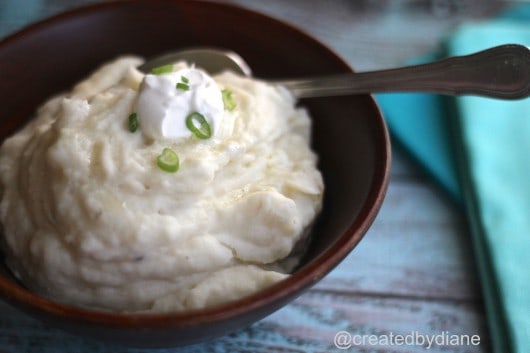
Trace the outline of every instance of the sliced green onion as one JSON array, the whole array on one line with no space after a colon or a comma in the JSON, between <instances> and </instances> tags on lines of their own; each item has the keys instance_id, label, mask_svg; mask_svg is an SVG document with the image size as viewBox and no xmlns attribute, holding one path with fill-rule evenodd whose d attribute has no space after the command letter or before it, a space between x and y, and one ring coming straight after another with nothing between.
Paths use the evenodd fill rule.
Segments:
<instances>
[{"instance_id":1,"label":"sliced green onion","mask_svg":"<svg viewBox=\"0 0 530 353\"><path fill-rule=\"evenodd\" d=\"M179 90L186 91L188 91L190 87L189 86L188 84L181 82L180 82L176 84L176 88Z\"/></svg>"},{"instance_id":2,"label":"sliced green onion","mask_svg":"<svg viewBox=\"0 0 530 353\"><path fill-rule=\"evenodd\" d=\"M232 111L236 106L236 104L232 96L232 92L228 89L223 89L221 92L224 105L224 108L229 111Z\"/></svg>"},{"instance_id":3,"label":"sliced green onion","mask_svg":"<svg viewBox=\"0 0 530 353\"><path fill-rule=\"evenodd\" d=\"M171 64L166 64L168 65L164 65L157 67L153 68L151 71L152 74L159 75L169 73L173 71L173 65Z\"/></svg>"},{"instance_id":4,"label":"sliced green onion","mask_svg":"<svg viewBox=\"0 0 530 353\"><path fill-rule=\"evenodd\" d=\"M175 173L179 168L179 158L177 154L170 148L164 148L161 154L157 158L157 166L162 170L166 172Z\"/></svg>"},{"instance_id":5,"label":"sliced green onion","mask_svg":"<svg viewBox=\"0 0 530 353\"><path fill-rule=\"evenodd\" d=\"M179 90L184 91L188 91L190 88L189 83L189 79L185 76L181 76L181 82L179 82L176 84L176 88Z\"/></svg>"},{"instance_id":6,"label":"sliced green onion","mask_svg":"<svg viewBox=\"0 0 530 353\"><path fill-rule=\"evenodd\" d=\"M133 113L129 115L128 120L128 124L129 130L132 134L133 133L138 129L139 123L137 115L137 113Z\"/></svg>"},{"instance_id":7,"label":"sliced green onion","mask_svg":"<svg viewBox=\"0 0 530 353\"><path fill-rule=\"evenodd\" d=\"M211 127L203 115L197 112L191 112L186 118L186 125L191 132L199 139L209 139L212 135Z\"/></svg>"}]
</instances>

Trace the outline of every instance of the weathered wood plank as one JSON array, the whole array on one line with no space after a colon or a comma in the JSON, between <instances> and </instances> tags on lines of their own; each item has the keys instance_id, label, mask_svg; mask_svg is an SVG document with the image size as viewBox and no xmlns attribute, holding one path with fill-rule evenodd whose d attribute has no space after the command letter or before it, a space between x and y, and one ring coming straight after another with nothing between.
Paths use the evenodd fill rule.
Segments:
<instances>
[{"instance_id":1,"label":"weathered wood plank","mask_svg":"<svg viewBox=\"0 0 530 353\"><path fill-rule=\"evenodd\" d=\"M484 334L480 325L482 318L479 308L470 303L418 301L394 298L342 295L334 293L312 291L296 301L290 306L272 316L279 327L275 330L284 334L290 342L294 342L310 351L333 351L333 337L339 330L344 330L353 335L386 335L391 333L404 335L418 331L424 334L440 334L444 331L461 334L480 335ZM487 341L482 347L461 347L451 351L462 352L469 348L475 348L470 352L479 352L481 348L487 348ZM424 351L424 347L409 347L403 351L411 352ZM392 351L401 347L382 347L383 351ZM370 344L365 344L363 349L377 349ZM449 347L439 347L445 349Z\"/></svg>"},{"instance_id":2,"label":"weathered wood plank","mask_svg":"<svg viewBox=\"0 0 530 353\"><path fill-rule=\"evenodd\" d=\"M450 203L422 184L405 182L395 183L391 182L386 200L378 217L372 227L358 246L342 263L319 284L317 288L343 292L377 294L385 293L389 295L424 298L441 298L467 300L473 300L479 298L478 280L473 264L467 230L463 219Z\"/></svg>"},{"instance_id":3,"label":"weathered wood plank","mask_svg":"<svg viewBox=\"0 0 530 353\"><path fill-rule=\"evenodd\" d=\"M156 352L255 352L329 352L340 351L335 348L333 338L340 331L345 331L352 335L360 336L375 335L381 336L418 334L423 335L479 335L482 342L480 346L451 346L446 344L432 347L429 352L487 352L489 347L481 307L473 303L464 303L456 301L433 301L398 298L346 295L313 289L296 300L290 305L248 328L210 342L180 349L163 349ZM0 318L0 353L57 352L88 352L95 353L118 352L145 352L149 350L121 348L79 338L48 327L25 316L21 315L13 309L0 304L0 308L3 314ZM373 345L366 342L360 347L353 347L347 352L425 352L425 345Z\"/></svg>"}]
</instances>

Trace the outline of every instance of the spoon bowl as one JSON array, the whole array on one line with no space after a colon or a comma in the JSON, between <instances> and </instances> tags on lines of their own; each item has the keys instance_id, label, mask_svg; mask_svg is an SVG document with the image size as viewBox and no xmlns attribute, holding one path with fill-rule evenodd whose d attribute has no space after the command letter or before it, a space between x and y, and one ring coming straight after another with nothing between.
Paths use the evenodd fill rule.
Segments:
<instances>
[{"instance_id":1,"label":"spoon bowl","mask_svg":"<svg viewBox=\"0 0 530 353\"><path fill-rule=\"evenodd\" d=\"M238 54L232 51L225 49L200 47L202 48L190 48L168 53L149 60L140 66L139 70L145 73L149 73L154 68L168 64L171 64L180 61L184 61L198 66L202 68L212 75L228 70L246 76L252 76L252 70L242 57Z\"/></svg>"}]
</instances>

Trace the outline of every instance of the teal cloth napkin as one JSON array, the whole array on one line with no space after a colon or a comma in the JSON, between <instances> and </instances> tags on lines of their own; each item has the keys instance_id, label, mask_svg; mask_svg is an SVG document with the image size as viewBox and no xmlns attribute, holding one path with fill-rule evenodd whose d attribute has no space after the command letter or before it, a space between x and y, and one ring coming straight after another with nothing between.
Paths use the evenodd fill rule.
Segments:
<instances>
[{"instance_id":1,"label":"teal cloth napkin","mask_svg":"<svg viewBox=\"0 0 530 353\"><path fill-rule=\"evenodd\" d=\"M394 95L377 95L380 104L387 117L389 127L396 140L400 141L440 183L454 199L464 204L471 226L471 233L481 280L494 352L503 353L530 353L530 99L515 101L505 101L469 96L450 99L428 94ZM504 43L517 43L530 46L530 5L526 4L513 9L494 21L466 24L456 30L447 41L445 49L447 55L464 55Z\"/></svg>"}]
</instances>

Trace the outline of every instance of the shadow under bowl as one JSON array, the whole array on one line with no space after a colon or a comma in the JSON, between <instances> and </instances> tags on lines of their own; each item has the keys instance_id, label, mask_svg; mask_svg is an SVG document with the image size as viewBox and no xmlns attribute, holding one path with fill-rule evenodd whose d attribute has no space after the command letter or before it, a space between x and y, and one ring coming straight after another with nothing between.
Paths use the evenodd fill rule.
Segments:
<instances>
[{"instance_id":1,"label":"shadow under bowl","mask_svg":"<svg viewBox=\"0 0 530 353\"><path fill-rule=\"evenodd\" d=\"M266 16L234 6L196 1L157 0L149 1L133 0L102 3L69 11L32 25L0 42L0 63L1 71L0 142L12 134L29 120L38 106L51 96L69 88L101 64L122 54L136 54L147 58L180 48L202 46L222 47L235 51L248 61L256 76L266 78L305 76L351 72L351 68L327 47L295 28ZM268 315L290 302L332 270L359 242L373 221L383 201L390 172L390 144L386 125L376 104L370 94L305 100L299 102L308 108L313 120L313 147L319 156L319 166L323 174L326 187L323 210L311 232L312 241L300 267L287 279L254 295L216 307L180 313L152 314L129 314L105 312L69 306L39 296L26 289L11 276L5 266L0 265L0 298L30 315L69 332L101 340L137 347L164 347L190 344L216 337L244 327Z\"/></svg>"}]
</instances>

